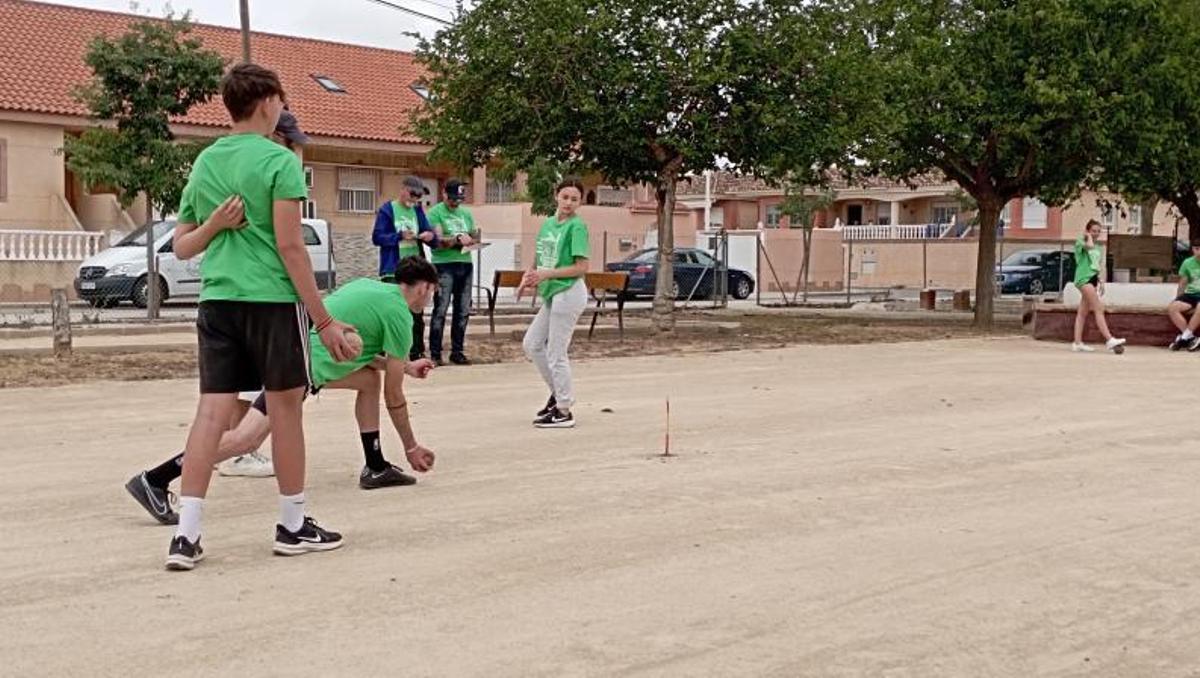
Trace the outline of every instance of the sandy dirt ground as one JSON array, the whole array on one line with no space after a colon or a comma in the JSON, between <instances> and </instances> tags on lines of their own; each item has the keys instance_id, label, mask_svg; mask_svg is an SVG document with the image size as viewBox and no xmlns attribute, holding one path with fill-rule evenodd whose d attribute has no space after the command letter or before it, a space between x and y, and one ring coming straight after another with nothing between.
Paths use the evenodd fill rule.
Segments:
<instances>
[{"instance_id":1,"label":"sandy dirt ground","mask_svg":"<svg viewBox=\"0 0 1200 678\"><path fill-rule=\"evenodd\" d=\"M192 573L165 573L161 564L172 530L153 523L122 490L126 478L180 445L194 405L194 381L97 382L49 388L0 390L0 674L7 676L673 676L1185 676L1200 671L1200 540L1195 405L1185 378L1196 371L1196 356L1133 348L1123 356L1070 354L1063 346L1000 338L590 360L577 365L579 427L572 431L536 431L528 423L545 395L531 366L513 363L443 371L412 389L419 436L440 454L438 468L414 487L363 493L355 484L361 462L348 394L328 393L308 405L311 512L348 539L342 551L287 559L269 554L277 501L271 480L216 478L205 513L206 561ZM675 458L662 460L663 398L671 395ZM399 458L396 435L385 432L385 451Z\"/></svg>"}]
</instances>

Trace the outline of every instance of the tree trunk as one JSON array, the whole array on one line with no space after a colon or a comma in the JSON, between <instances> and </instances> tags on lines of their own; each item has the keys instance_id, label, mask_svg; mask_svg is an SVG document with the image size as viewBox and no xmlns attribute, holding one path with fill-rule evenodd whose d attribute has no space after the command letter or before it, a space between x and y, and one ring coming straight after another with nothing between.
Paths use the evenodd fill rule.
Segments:
<instances>
[{"instance_id":1,"label":"tree trunk","mask_svg":"<svg viewBox=\"0 0 1200 678\"><path fill-rule=\"evenodd\" d=\"M1160 200L1156 196L1151 196L1140 203L1141 213L1141 222L1139 225L1139 235L1149 236L1153 235L1154 215Z\"/></svg>"},{"instance_id":2,"label":"tree trunk","mask_svg":"<svg viewBox=\"0 0 1200 678\"><path fill-rule=\"evenodd\" d=\"M676 201L677 163L672 162L659 176L656 192L657 214L658 262L653 310L653 328L659 332L672 332L674 328L674 305L673 286L674 280L673 261L674 249L673 216Z\"/></svg>"},{"instance_id":3,"label":"tree trunk","mask_svg":"<svg viewBox=\"0 0 1200 678\"><path fill-rule=\"evenodd\" d=\"M159 308L160 304L157 265L153 228L154 223L152 202L148 194L146 200L146 220L145 218L147 245L146 249L147 265L146 281L147 289L147 318L151 320L159 319Z\"/></svg>"},{"instance_id":4,"label":"tree trunk","mask_svg":"<svg viewBox=\"0 0 1200 678\"><path fill-rule=\"evenodd\" d=\"M994 196L973 196L977 200L980 226L975 291L976 298L975 305L974 324L978 329L990 331L993 325L997 232L998 220L1004 201Z\"/></svg>"},{"instance_id":5,"label":"tree trunk","mask_svg":"<svg viewBox=\"0 0 1200 678\"><path fill-rule=\"evenodd\" d=\"M1188 241L1200 240L1200 201L1195 190L1181 190L1171 199L1172 203L1187 222L1189 226L1189 232Z\"/></svg>"}]
</instances>

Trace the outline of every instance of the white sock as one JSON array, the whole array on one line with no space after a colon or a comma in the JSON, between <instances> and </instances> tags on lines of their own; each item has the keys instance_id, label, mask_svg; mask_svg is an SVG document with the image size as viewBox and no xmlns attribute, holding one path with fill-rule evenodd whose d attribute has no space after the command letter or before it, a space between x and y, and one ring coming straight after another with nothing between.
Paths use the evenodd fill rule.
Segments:
<instances>
[{"instance_id":1,"label":"white sock","mask_svg":"<svg viewBox=\"0 0 1200 678\"><path fill-rule=\"evenodd\" d=\"M305 514L305 494L302 492L295 495L280 495L280 505L281 515L280 524L290 532L296 532L302 527Z\"/></svg>"},{"instance_id":2,"label":"white sock","mask_svg":"<svg viewBox=\"0 0 1200 678\"><path fill-rule=\"evenodd\" d=\"M179 500L179 520L175 536L182 536L194 544L200 536L202 511L204 498L199 497L181 496Z\"/></svg>"},{"instance_id":3,"label":"white sock","mask_svg":"<svg viewBox=\"0 0 1200 678\"><path fill-rule=\"evenodd\" d=\"M1193 332L1189 329L1185 329L1180 338L1184 340L1191 340L1194 336Z\"/></svg>"}]
</instances>

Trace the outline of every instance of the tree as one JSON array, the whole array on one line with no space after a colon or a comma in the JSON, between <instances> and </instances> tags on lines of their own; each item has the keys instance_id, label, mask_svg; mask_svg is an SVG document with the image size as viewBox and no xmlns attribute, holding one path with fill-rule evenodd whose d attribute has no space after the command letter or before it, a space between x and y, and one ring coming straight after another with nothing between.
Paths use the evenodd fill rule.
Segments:
<instances>
[{"instance_id":1,"label":"tree","mask_svg":"<svg viewBox=\"0 0 1200 678\"><path fill-rule=\"evenodd\" d=\"M550 0L482 0L451 26L418 44L417 59L429 72L430 105L414 113L415 130L435 145L434 157L465 166L481 166L496 156L524 168L543 158L602 175L610 182L621 184L648 182L655 187L658 212L658 270L653 323L660 332L673 329L673 218L678 179L715 166L716 158L729 149L735 104L729 93L731 65L738 57L729 46L731 31L745 11L736 0L601 0L595 3L563 3Z\"/></svg>"},{"instance_id":2,"label":"tree","mask_svg":"<svg viewBox=\"0 0 1200 678\"><path fill-rule=\"evenodd\" d=\"M1120 58L1122 68L1114 73L1127 95L1117 100L1100 120L1103 125L1100 170L1089 183L1095 188L1112 190L1142 204L1143 230L1158 200L1170 203L1188 223L1190 241L1200 237L1200 142L1195 133L1200 127L1200 52L1200 3L1196 0L1144 0L1132 3L1137 20L1114 25L1109 38Z\"/></svg>"},{"instance_id":3,"label":"tree","mask_svg":"<svg viewBox=\"0 0 1200 678\"><path fill-rule=\"evenodd\" d=\"M184 116L194 105L208 101L217 90L225 60L216 52L203 49L200 39L191 36L191 26L186 14L182 19L142 20L132 24L128 32L114 39L102 36L94 38L84 59L93 72L93 81L76 92L77 99L87 105L93 119L102 124L65 140L66 164L86 184L113 187L122 206L128 208L140 193L147 199L146 224L150 223L154 208L163 213L177 209L189 168L202 145L176 141L170 129L170 118ZM148 284L151 317L156 314L158 285ZM153 239L148 237L149 280L153 280Z\"/></svg>"},{"instance_id":4,"label":"tree","mask_svg":"<svg viewBox=\"0 0 1200 678\"><path fill-rule=\"evenodd\" d=\"M849 55L873 76L873 86L864 89L860 110L867 126L858 150L875 171L900 180L939 170L972 197L979 207L979 241L976 281L975 325L987 329L992 325L997 220L1005 203L1017 197L1038 196L1048 204L1061 204L1074 196L1095 165L1097 122L1116 93L1111 73L1121 68L1120 57L1111 47L1113 26L1128 24L1130 7L1146 0L861 0L845 10L846 23L872 47L863 59L859 53ZM825 6L846 5L838 0L819 0Z\"/></svg>"},{"instance_id":5,"label":"tree","mask_svg":"<svg viewBox=\"0 0 1200 678\"><path fill-rule=\"evenodd\" d=\"M802 229L803 247L803 256L800 276L802 280L803 301L808 302L808 289L811 254L812 233L815 226L815 216L829 208L836 200L836 192L831 189L814 191L802 185L789 184L785 185L785 197L781 207L781 213L789 218L789 227Z\"/></svg>"}]
</instances>

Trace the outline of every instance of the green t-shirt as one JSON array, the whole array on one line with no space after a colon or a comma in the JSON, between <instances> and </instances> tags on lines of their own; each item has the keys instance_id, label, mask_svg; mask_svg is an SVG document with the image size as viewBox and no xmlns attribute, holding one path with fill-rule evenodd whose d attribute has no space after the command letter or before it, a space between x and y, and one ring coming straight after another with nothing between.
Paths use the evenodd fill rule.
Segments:
<instances>
[{"instance_id":1,"label":"green t-shirt","mask_svg":"<svg viewBox=\"0 0 1200 678\"><path fill-rule=\"evenodd\" d=\"M325 299L325 307L335 319L354 326L363 341L363 350L357 359L345 362L335 362L320 340L315 328L311 331L311 370L315 386L322 386L347 376L368 364L380 352L390 357L407 360L413 339L412 334L413 317L399 285L366 278L359 278L343 286Z\"/></svg>"},{"instance_id":2,"label":"green t-shirt","mask_svg":"<svg viewBox=\"0 0 1200 678\"><path fill-rule=\"evenodd\" d=\"M219 139L197 157L182 195L179 213L179 223L202 224L223 201L235 194L243 199L246 226L236 230L225 230L217 234L206 248L200 267L202 283L200 300L227 300L251 302L294 302L299 298L279 254L275 237L273 219L273 201L305 199L307 192L302 165L294 153L259 134L236 134Z\"/></svg>"},{"instance_id":3,"label":"green t-shirt","mask_svg":"<svg viewBox=\"0 0 1200 678\"><path fill-rule=\"evenodd\" d=\"M456 235L463 234L472 235L475 231L475 224L473 216L468 208L462 205L452 210L444 203L438 203L426 214L430 223L434 228L441 227L444 240L452 240ZM434 264L453 263L459 262L472 263L471 253L460 248L439 248L433 249L432 260Z\"/></svg>"},{"instance_id":4,"label":"green t-shirt","mask_svg":"<svg viewBox=\"0 0 1200 678\"><path fill-rule=\"evenodd\" d=\"M1086 247L1086 238L1082 236L1076 240L1074 247L1075 271L1074 284L1078 287L1086 284L1095 276L1101 273L1103 258L1103 247L1097 243L1090 251Z\"/></svg>"},{"instance_id":5,"label":"green t-shirt","mask_svg":"<svg viewBox=\"0 0 1200 678\"><path fill-rule=\"evenodd\" d=\"M1193 256L1186 259L1181 265L1179 272L1180 278L1186 280L1185 294L1200 294L1200 260Z\"/></svg>"},{"instance_id":6,"label":"green t-shirt","mask_svg":"<svg viewBox=\"0 0 1200 678\"><path fill-rule=\"evenodd\" d=\"M587 226L577 214L564 222L558 222L555 216L548 217L539 231L536 242L537 262L537 269L555 269L573 265L577 258L589 258L589 244ZM539 295L546 300L571 287L579 278L560 278L543 281L538 288Z\"/></svg>"},{"instance_id":7,"label":"green t-shirt","mask_svg":"<svg viewBox=\"0 0 1200 678\"><path fill-rule=\"evenodd\" d=\"M407 231L411 232L413 239L418 234L419 228L415 207L406 206L398 201L391 201L396 232ZM398 246L400 258L421 255L419 241L414 239L402 241Z\"/></svg>"}]
</instances>

